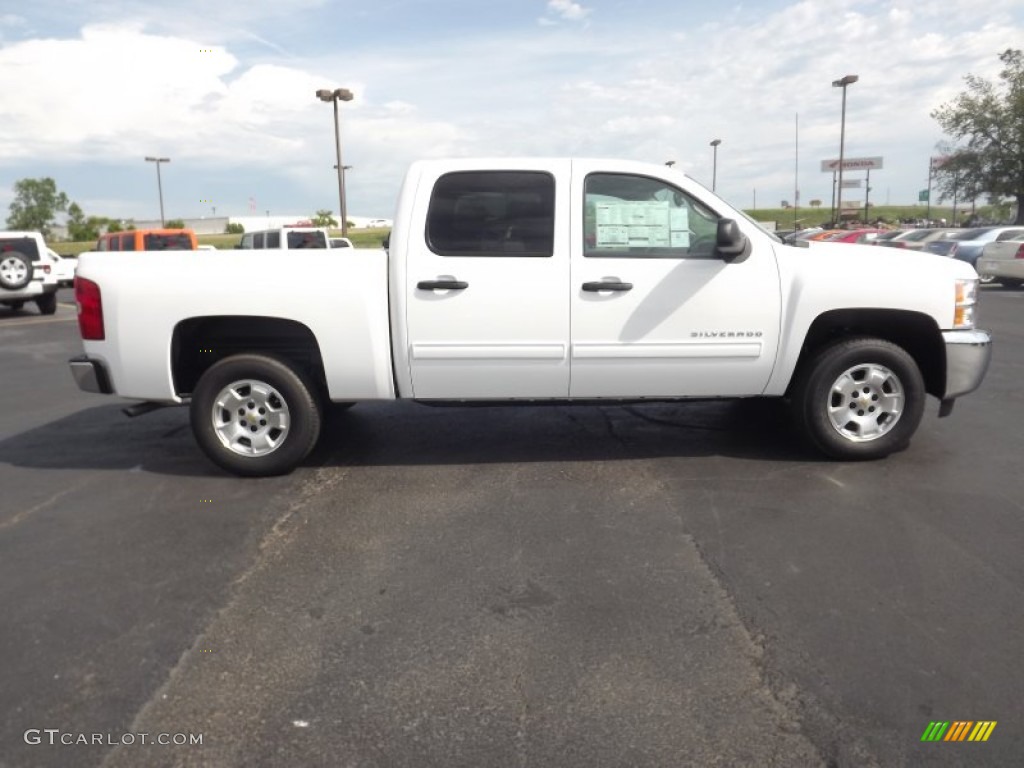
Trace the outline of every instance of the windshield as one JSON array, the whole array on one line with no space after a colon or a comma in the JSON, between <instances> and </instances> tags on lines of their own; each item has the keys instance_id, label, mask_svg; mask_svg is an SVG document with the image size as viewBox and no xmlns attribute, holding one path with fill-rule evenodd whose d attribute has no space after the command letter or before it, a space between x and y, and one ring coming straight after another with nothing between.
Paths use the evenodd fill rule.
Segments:
<instances>
[{"instance_id":1,"label":"windshield","mask_svg":"<svg viewBox=\"0 0 1024 768\"><path fill-rule=\"evenodd\" d=\"M328 246L326 238L323 232L317 231L309 232L289 231L287 234L288 249L313 248L327 248Z\"/></svg>"},{"instance_id":2,"label":"windshield","mask_svg":"<svg viewBox=\"0 0 1024 768\"><path fill-rule=\"evenodd\" d=\"M755 226L770 237L776 242L781 243L785 242L781 238L772 231L766 228L762 222L757 221L740 209L736 208L735 211L747 221ZM691 184L699 187L706 192L713 195L715 193L711 192L698 181L692 177L687 176L687 179Z\"/></svg>"},{"instance_id":3,"label":"windshield","mask_svg":"<svg viewBox=\"0 0 1024 768\"><path fill-rule=\"evenodd\" d=\"M143 250L149 251L166 250L192 250L193 248L190 236L186 234L144 234L143 239L144 246Z\"/></svg>"},{"instance_id":4,"label":"windshield","mask_svg":"<svg viewBox=\"0 0 1024 768\"><path fill-rule=\"evenodd\" d=\"M986 228L980 228L957 233L947 236L947 239L959 241L969 241L979 239L988 233L990 230Z\"/></svg>"}]
</instances>

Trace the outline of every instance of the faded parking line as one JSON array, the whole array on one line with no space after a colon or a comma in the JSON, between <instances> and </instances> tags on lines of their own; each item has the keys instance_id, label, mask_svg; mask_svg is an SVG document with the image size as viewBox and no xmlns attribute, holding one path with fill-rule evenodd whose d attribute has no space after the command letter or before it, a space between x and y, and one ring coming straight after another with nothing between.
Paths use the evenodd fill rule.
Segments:
<instances>
[{"instance_id":1,"label":"faded parking line","mask_svg":"<svg viewBox=\"0 0 1024 768\"><path fill-rule=\"evenodd\" d=\"M41 317L29 317L22 319L14 319L9 322L1 322L0 329L7 327L21 327L31 325L75 321L77 320L77 314L69 315Z\"/></svg>"}]
</instances>

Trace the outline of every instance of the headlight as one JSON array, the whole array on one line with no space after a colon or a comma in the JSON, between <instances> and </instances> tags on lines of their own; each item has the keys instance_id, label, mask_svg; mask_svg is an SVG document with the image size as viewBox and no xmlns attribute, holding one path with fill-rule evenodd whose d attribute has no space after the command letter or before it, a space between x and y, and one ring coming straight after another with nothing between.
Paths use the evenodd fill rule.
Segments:
<instances>
[{"instance_id":1,"label":"headlight","mask_svg":"<svg viewBox=\"0 0 1024 768\"><path fill-rule=\"evenodd\" d=\"M975 326L975 312L979 283L977 279L957 279L955 293L954 329L969 329Z\"/></svg>"}]
</instances>

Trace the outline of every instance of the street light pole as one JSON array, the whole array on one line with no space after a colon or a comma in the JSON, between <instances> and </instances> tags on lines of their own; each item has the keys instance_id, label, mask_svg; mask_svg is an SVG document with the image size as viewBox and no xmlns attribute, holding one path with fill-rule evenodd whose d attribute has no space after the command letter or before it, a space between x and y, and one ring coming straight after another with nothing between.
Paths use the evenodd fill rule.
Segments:
<instances>
[{"instance_id":1,"label":"street light pole","mask_svg":"<svg viewBox=\"0 0 1024 768\"><path fill-rule=\"evenodd\" d=\"M145 157L145 161L154 162L156 166L158 182L158 190L160 205L160 209L161 227L163 227L165 222L162 192L162 185L160 171L160 163L170 162L170 158Z\"/></svg>"},{"instance_id":2,"label":"street light pole","mask_svg":"<svg viewBox=\"0 0 1024 768\"><path fill-rule=\"evenodd\" d=\"M342 163L339 114L338 101L352 101L353 95L349 89L338 88L332 91L327 89L316 90L316 96L323 102L333 102L337 161L339 196L339 207L340 211L342 236L347 236L347 215L345 191L344 172L345 167Z\"/></svg>"},{"instance_id":3,"label":"street light pole","mask_svg":"<svg viewBox=\"0 0 1024 768\"><path fill-rule=\"evenodd\" d=\"M717 148L721 143L721 139L715 139L710 142L710 145L713 149L713 178L712 191L716 191L717 169Z\"/></svg>"},{"instance_id":4,"label":"street light pole","mask_svg":"<svg viewBox=\"0 0 1024 768\"><path fill-rule=\"evenodd\" d=\"M841 139L838 174L837 211L838 221L842 221L842 185L844 154L845 134L846 96L847 86L858 81L859 76L855 75L847 75L842 78L832 82L832 87L842 87Z\"/></svg>"}]
</instances>

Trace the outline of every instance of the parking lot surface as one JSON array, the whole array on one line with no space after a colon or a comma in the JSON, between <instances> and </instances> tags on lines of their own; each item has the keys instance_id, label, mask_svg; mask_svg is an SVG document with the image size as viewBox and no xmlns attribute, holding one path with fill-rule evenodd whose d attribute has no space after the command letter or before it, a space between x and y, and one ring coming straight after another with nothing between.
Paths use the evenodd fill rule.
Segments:
<instances>
[{"instance_id":1,"label":"parking lot surface","mask_svg":"<svg viewBox=\"0 0 1024 768\"><path fill-rule=\"evenodd\" d=\"M407 403L364 404L332 416L320 446L305 466L288 477L241 481L209 466L191 440L185 409L168 409L134 420L121 416L118 400L78 392L64 362L79 350L73 309L64 301L55 317L0 312L0 489L0 766L135 766L139 765L524 766L934 766L1019 765L1024 749L1024 614L1024 496L1021 374L1024 370L1024 290L984 289L979 322L997 339L993 365L981 390L959 401L951 418L938 420L934 400L910 450L876 463L825 462L797 442L778 403L734 402L626 406L433 408ZM933 720L998 721L987 743L921 743L921 734ZM169 746L117 743L140 734L201 735L202 745ZM60 737L101 734L105 743L61 745Z\"/></svg>"}]
</instances>

